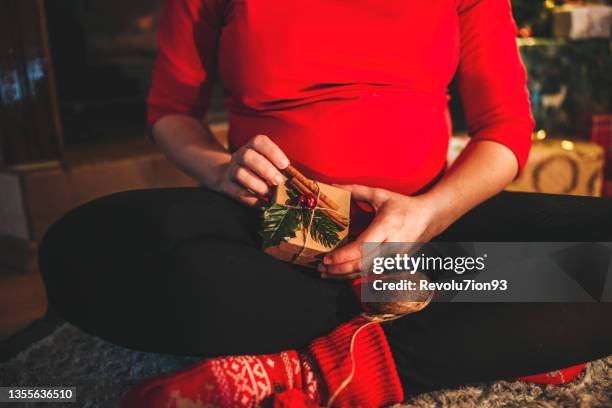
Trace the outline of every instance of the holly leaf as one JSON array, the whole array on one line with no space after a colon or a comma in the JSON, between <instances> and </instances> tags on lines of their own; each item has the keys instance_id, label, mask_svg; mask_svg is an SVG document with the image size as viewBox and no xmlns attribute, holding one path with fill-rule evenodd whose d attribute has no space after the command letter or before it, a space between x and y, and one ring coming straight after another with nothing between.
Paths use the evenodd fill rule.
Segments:
<instances>
[{"instance_id":1,"label":"holly leaf","mask_svg":"<svg viewBox=\"0 0 612 408\"><path fill-rule=\"evenodd\" d=\"M296 232L300 224L298 210L279 204L274 204L263 211L263 218L262 227L260 231L260 235L263 239L264 244L264 248L278 246L280 243L296 236Z\"/></svg>"},{"instance_id":2,"label":"holly leaf","mask_svg":"<svg viewBox=\"0 0 612 408\"><path fill-rule=\"evenodd\" d=\"M311 237L316 241L328 248L332 248L338 245L340 241L339 232L341 231L340 227L331 220L326 211L315 210L310 232ZM311 213L310 211L302 211L303 224L305 228L309 225Z\"/></svg>"}]
</instances>

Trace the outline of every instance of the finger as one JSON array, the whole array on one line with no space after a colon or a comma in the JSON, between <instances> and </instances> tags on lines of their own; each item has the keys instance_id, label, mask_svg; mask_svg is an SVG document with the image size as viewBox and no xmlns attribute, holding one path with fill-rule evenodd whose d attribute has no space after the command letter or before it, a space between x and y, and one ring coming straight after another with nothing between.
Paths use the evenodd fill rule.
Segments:
<instances>
[{"instance_id":1,"label":"finger","mask_svg":"<svg viewBox=\"0 0 612 408\"><path fill-rule=\"evenodd\" d=\"M358 278L362 276L361 273L353 273L345 275L329 275L325 273L322 273L321 276L322 279L341 280L353 280Z\"/></svg>"},{"instance_id":2,"label":"finger","mask_svg":"<svg viewBox=\"0 0 612 408\"><path fill-rule=\"evenodd\" d=\"M249 191L248 190L233 182L227 182L223 184L221 189L224 193L237 200L249 206L254 206L259 203L259 198Z\"/></svg>"},{"instance_id":3,"label":"finger","mask_svg":"<svg viewBox=\"0 0 612 408\"><path fill-rule=\"evenodd\" d=\"M262 155L273 164L276 168L281 169L285 169L289 164L289 160L280 148L280 147L273 142L268 136L264 135L258 135L251 139L250 145L253 149Z\"/></svg>"},{"instance_id":4,"label":"finger","mask_svg":"<svg viewBox=\"0 0 612 408\"><path fill-rule=\"evenodd\" d=\"M339 264L356 260L362 257L363 255L361 251L362 244L367 243L380 243L385 241L387 233L384 222L380 217L376 217L370 225L353 241L327 254L323 259L323 263L326 265Z\"/></svg>"},{"instance_id":5,"label":"finger","mask_svg":"<svg viewBox=\"0 0 612 408\"><path fill-rule=\"evenodd\" d=\"M241 195L237 197L238 201L250 207L254 207L258 205L260 202L259 198L255 197L252 195Z\"/></svg>"},{"instance_id":6,"label":"finger","mask_svg":"<svg viewBox=\"0 0 612 408\"><path fill-rule=\"evenodd\" d=\"M236 160L238 164L249 169L258 175L262 179L273 185L279 185L284 182L285 178L277 168L265 157L253 149L251 148L244 148L238 155Z\"/></svg>"},{"instance_id":7,"label":"finger","mask_svg":"<svg viewBox=\"0 0 612 408\"><path fill-rule=\"evenodd\" d=\"M320 265L318 270L322 273L329 276L340 277L344 277L348 275L357 273L361 272L361 258L356 260L340 264L328 265Z\"/></svg>"},{"instance_id":8,"label":"finger","mask_svg":"<svg viewBox=\"0 0 612 408\"><path fill-rule=\"evenodd\" d=\"M370 202L374 199L375 191L376 189L371 187L360 185L353 184L351 185L342 185L334 184L334 186L350 191L352 194L352 198L359 201L366 201Z\"/></svg>"},{"instance_id":9,"label":"finger","mask_svg":"<svg viewBox=\"0 0 612 408\"><path fill-rule=\"evenodd\" d=\"M379 209L385 201L389 199L391 192L387 190L383 189L360 185L338 185L339 188L343 188L347 190L351 191L351 198L357 201L364 201L369 203L373 206L375 210Z\"/></svg>"},{"instance_id":10,"label":"finger","mask_svg":"<svg viewBox=\"0 0 612 408\"><path fill-rule=\"evenodd\" d=\"M258 176L250 170L248 168L236 165L231 171L232 177L238 184L247 189L253 192L262 196L266 196L269 192L269 188L265 181Z\"/></svg>"}]
</instances>

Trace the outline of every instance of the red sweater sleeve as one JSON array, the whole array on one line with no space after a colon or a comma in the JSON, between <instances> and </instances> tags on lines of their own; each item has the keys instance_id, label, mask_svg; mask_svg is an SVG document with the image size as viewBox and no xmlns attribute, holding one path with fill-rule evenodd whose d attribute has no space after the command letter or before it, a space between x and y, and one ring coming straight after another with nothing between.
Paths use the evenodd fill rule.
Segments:
<instances>
[{"instance_id":1,"label":"red sweater sleeve","mask_svg":"<svg viewBox=\"0 0 612 408\"><path fill-rule=\"evenodd\" d=\"M221 20L215 6L216 0L165 0L158 29L158 53L152 76L152 83L148 99L148 123L150 127L162 117L171 114L185 114L199 118L205 117L209 103L212 84L212 78L215 74Z\"/></svg>"},{"instance_id":2,"label":"red sweater sleeve","mask_svg":"<svg viewBox=\"0 0 612 408\"><path fill-rule=\"evenodd\" d=\"M460 22L460 61L458 75L459 87L468 124L468 131L473 141L490 140L506 145L515 155L519 164L519 169L523 168L529 154L534 123L531 113L528 92L526 86L526 73L519 54L516 42L516 26L513 19L509 0L459 0L458 11Z\"/></svg>"}]
</instances>

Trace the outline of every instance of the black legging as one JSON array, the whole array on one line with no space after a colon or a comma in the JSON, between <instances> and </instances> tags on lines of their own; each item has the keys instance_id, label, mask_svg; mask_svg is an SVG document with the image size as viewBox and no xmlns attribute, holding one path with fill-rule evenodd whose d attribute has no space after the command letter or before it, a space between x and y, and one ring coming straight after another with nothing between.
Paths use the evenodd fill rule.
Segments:
<instances>
[{"instance_id":1,"label":"black legging","mask_svg":"<svg viewBox=\"0 0 612 408\"><path fill-rule=\"evenodd\" d=\"M39 260L52 308L70 322L88 332L118 344L138 350L205 356L275 352L304 346L360 312L359 305L345 281L322 280L313 271L283 263L261 252L258 234L259 212L242 206L225 197L201 188L178 188L122 192L96 200L70 212L50 229L40 246ZM612 354L612 303L543 304L435 303L420 312L383 325L407 395L479 381L504 379L550 371ZM522 193L502 193L472 210L437 239L450 241L612 241L612 200Z\"/></svg>"}]
</instances>

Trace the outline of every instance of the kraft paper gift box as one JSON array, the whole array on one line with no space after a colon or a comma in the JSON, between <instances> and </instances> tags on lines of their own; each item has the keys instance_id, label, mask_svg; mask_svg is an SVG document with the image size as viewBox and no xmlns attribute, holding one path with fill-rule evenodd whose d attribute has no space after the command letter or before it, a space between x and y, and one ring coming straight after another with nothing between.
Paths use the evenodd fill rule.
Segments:
<instances>
[{"instance_id":1,"label":"kraft paper gift box","mask_svg":"<svg viewBox=\"0 0 612 408\"><path fill-rule=\"evenodd\" d=\"M322 183L314 183L320 190L319 195L315 190L311 193L302 191L288 181L276 188L270 203L264 208L262 226L260 233L263 239L265 252L281 260L300 265L315 267L320 263L324 255L340 245L348 237L351 192ZM326 209L322 198L323 196L337 205L337 210Z\"/></svg>"}]
</instances>

